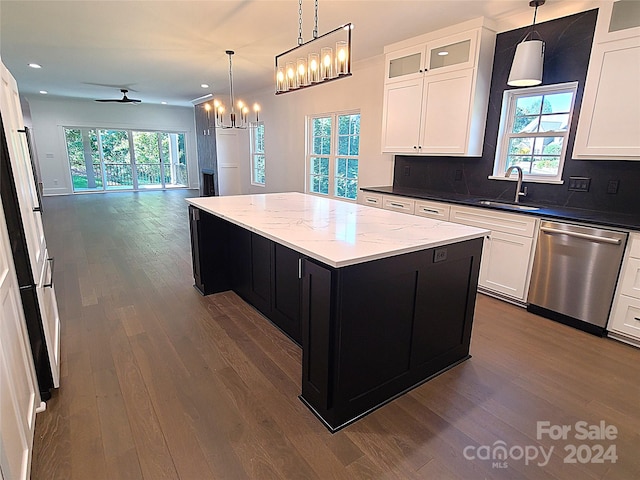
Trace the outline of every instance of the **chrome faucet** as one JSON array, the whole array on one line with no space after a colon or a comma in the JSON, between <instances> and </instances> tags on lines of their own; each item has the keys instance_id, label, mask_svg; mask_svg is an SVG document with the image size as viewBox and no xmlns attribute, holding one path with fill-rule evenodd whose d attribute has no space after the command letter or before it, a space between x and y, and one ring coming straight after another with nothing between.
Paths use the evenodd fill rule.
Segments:
<instances>
[{"instance_id":1,"label":"chrome faucet","mask_svg":"<svg viewBox=\"0 0 640 480\"><path fill-rule=\"evenodd\" d=\"M518 175L517 184L514 203L519 203L519 196L526 196L527 192L526 185L523 192L521 191L523 178L523 172L521 167L515 165L508 168L505 173L505 177L508 178L510 177L512 170L516 170Z\"/></svg>"}]
</instances>

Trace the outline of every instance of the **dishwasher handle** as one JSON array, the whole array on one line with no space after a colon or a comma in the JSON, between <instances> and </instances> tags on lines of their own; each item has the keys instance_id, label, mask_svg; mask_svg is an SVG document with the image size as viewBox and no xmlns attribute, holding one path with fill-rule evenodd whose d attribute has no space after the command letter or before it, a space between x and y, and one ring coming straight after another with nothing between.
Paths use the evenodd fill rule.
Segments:
<instances>
[{"instance_id":1,"label":"dishwasher handle","mask_svg":"<svg viewBox=\"0 0 640 480\"><path fill-rule=\"evenodd\" d=\"M621 245L621 240L618 238L602 237L578 232L562 230L546 227L540 227L541 231L548 234L560 234L592 241L617 245Z\"/></svg>"}]
</instances>

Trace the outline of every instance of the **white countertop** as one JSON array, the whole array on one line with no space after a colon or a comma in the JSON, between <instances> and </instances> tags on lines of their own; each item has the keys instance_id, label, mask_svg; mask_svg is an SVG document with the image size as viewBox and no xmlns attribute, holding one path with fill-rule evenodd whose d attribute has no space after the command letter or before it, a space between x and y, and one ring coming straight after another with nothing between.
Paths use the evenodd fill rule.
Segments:
<instances>
[{"instance_id":1,"label":"white countertop","mask_svg":"<svg viewBox=\"0 0 640 480\"><path fill-rule=\"evenodd\" d=\"M347 202L298 193L274 193L267 194L189 198L187 202L198 208L263 236L319 261L336 268L473 239L489 234L487 230L405 214Z\"/></svg>"}]
</instances>

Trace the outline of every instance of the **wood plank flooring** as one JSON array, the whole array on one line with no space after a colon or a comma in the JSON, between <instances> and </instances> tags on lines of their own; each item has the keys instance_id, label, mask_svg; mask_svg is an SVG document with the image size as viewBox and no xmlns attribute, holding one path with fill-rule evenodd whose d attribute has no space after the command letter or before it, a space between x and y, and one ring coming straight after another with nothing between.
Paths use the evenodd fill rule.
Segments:
<instances>
[{"instance_id":1,"label":"wood plank flooring","mask_svg":"<svg viewBox=\"0 0 640 480\"><path fill-rule=\"evenodd\" d=\"M522 479L640 479L640 350L608 339L601 339L528 313L522 309L479 294L471 346L472 358L332 436L297 398L300 391L301 351L278 330L232 292L203 297L192 287L186 196L196 196L195 190L50 197L45 199L45 226L50 253L56 258L55 282L62 323L62 380L44 412L38 415L32 467L32 479L151 479ZM567 445L616 445L617 463L564 463ZM619 429L616 440L576 441L573 428L581 419L591 425L603 421ZM502 442L513 452L504 469L487 460L465 458L482 446L495 447ZM537 439L537 421L573 426L567 440ZM555 448L547 465L538 466L541 456L527 465L516 447Z\"/></svg>"}]
</instances>

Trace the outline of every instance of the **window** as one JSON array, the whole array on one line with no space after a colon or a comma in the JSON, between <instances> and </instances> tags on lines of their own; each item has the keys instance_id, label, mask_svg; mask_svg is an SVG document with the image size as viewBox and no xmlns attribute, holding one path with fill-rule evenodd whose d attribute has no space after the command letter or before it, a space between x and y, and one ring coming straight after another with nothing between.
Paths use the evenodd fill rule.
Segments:
<instances>
[{"instance_id":1,"label":"window","mask_svg":"<svg viewBox=\"0 0 640 480\"><path fill-rule=\"evenodd\" d=\"M343 199L356 200L358 189L358 165L360 130L360 114L356 112L337 113L311 117L308 125L307 186L307 192Z\"/></svg>"},{"instance_id":2,"label":"window","mask_svg":"<svg viewBox=\"0 0 640 480\"><path fill-rule=\"evenodd\" d=\"M264 137L264 122L252 122L250 127L251 131L250 151L251 153L251 183L254 185L265 186L265 160Z\"/></svg>"},{"instance_id":3,"label":"window","mask_svg":"<svg viewBox=\"0 0 640 480\"><path fill-rule=\"evenodd\" d=\"M518 166L522 169L525 180L547 183L562 183L562 174L577 85L577 81L572 83L551 85L514 90L508 90L504 92L498 145L492 178L497 179L503 178L508 167Z\"/></svg>"},{"instance_id":4,"label":"window","mask_svg":"<svg viewBox=\"0 0 640 480\"><path fill-rule=\"evenodd\" d=\"M147 131L118 130L91 128L64 128L72 184L74 192L80 192L110 190L134 190L152 188L186 187L188 184L184 133Z\"/></svg>"}]
</instances>

